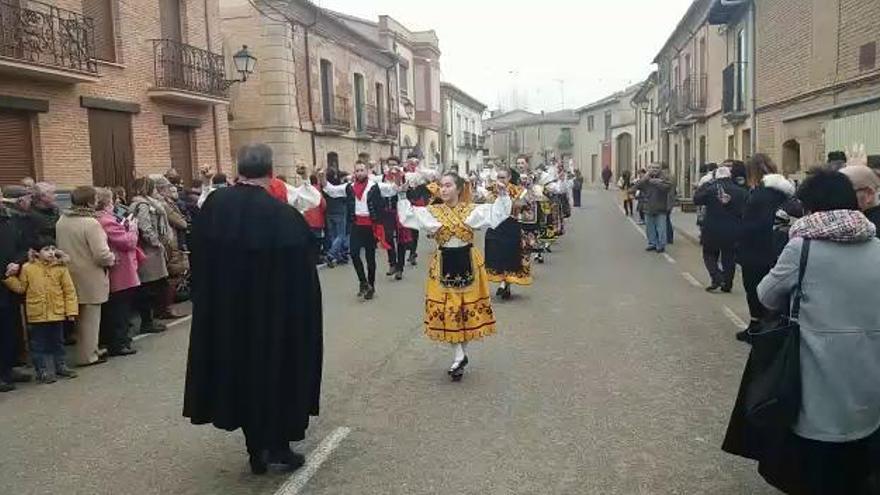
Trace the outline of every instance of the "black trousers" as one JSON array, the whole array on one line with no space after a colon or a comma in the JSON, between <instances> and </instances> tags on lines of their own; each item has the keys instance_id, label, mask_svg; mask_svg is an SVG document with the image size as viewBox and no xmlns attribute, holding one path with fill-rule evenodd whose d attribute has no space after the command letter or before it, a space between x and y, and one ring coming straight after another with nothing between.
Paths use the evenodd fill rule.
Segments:
<instances>
[{"instance_id":1,"label":"black trousers","mask_svg":"<svg viewBox=\"0 0 880 495\"><path fill-rule=\"evenodd\" d=\"M152 328L154 321L154 317L162 305L162 301L166 296L168 285L168 278L162 279L142 284L137 290L134 302L141 319L141 329Z\"/></svg>"},{"instance_id":2,"label":"black trousers","mask_svg":"<svg viewBox=\"0 0 880 495\"><path fill-rule=\"evenodd\" d=\"M390 247L387 253L389 266L393 271L402 272L403 270L406 254L406 245L400 242L397 233L396 218L394 223L387 222L384 224L385 232L385 240Z\"/></svg>"},{"instance_id":3,"label":"black trousers","mask_svg":"<svg viewBox=\"0 0 880 495\"><path fill-rule=\"evenodd\" d=\"M768 311L761 303L758 297L757 288L762 279L770 272L773 266L743 264L742 269L743 287L745 291L750 314L752 320L760 320L766 317Z\"/></svg>"},{"instance_id":4,"label":"black trousers","mask_svg":"<svg viewBox=\"0 0 880 495\"><path fill-rule=\"evenodd\" d=\"M734 246L721 247L704 245L702 251L704 263L713 284L724 287L728 287L732 286L736 268L736 250Z\"/></svg>"},{"instance_id":5,"label":"black trousers","mask_svg":"<svg viewBox=\"0 0 880 495\"><path fill-rule=\"evenodd\" d=\"M242 427L245 438L246 446L248 453L252 455L258 455L265 451L269 451L270 453L282 452L289 449L289 444L286 440L275 438L262 428L256 427Z\"/></svg>"},{"instance_id":6,"label":"black trousers","mask_svg":"<svg viewBox=\"0 0 880 495\"><path fill-rule=\"evenodd\" d=\"M118 351L131 345L131 338L129 330L129 322L132 310L132 306L137 288L133 288L110 293L108 301L101 306L102 315L99 342L106 346L111 352Z\"/></svg>"},{"instance_id":7,"label":"black trousers","mask_svg":"<svg viewBox=\"0 0 880 495\"><path fill-rule=\"evenodd\" d=\"M572 191L573 201L574 207L581 207L581 197L582 191L579 189L573 189Z\"/></svg>"},{"instance_id":8,"label":"black trousers","mask_svg":"<svg viewBox=\"0 0 880 495\"><path fill-rule=\"evenodd\" d=\"M373 233L372 226L355 225L352 226L350 244L350 248L352 260L359 282L363 284L375 285L376 271L376 240ZM363 249L366 259L366 266L367 272L365 275L363 262L361 259L361 252Z\"/></svg>"},{"instance_id":9,"label":"black trousers","mask_svg":"<svg viewBox=\"0 0 880 495\"><path fill-rule=\"evenodd\" d=\"M7 381L10 379L10 374L17 361L19 348L19 337L21 329L20 307L16 305L0 307L0 380Z\"/></svg>"}]
</instances>

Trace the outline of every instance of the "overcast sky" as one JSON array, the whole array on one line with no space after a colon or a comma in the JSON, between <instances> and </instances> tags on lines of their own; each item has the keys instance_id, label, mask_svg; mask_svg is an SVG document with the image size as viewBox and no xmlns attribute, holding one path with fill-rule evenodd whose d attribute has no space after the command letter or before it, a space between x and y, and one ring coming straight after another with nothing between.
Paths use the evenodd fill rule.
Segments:
<instances>
[{"instance_id":1,"label":"overcast sky","mask_svg":"<svg viewBox=\"0 0 880 495\"><path fill-rule=\"evenodd\" d=\"M520 105L533 111L562 109L563 86L565 107L577 108L646 78L652 69L651 62L693 0L388 0L312 0L323 7L374 20L381 14L388 14L412 30L435 29L440 40L442 79L456 85L493 109L501 105L509 109L517 93Z\"/></svg>"}]
</instances>

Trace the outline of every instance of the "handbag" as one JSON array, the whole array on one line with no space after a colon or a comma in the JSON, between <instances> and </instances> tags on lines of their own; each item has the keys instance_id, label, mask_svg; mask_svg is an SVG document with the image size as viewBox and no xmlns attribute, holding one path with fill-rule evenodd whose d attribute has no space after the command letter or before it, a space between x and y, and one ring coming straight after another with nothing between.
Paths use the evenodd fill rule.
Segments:
<instances>
[{"instance_id":1,"label":"handbag","mask_svg":"<svg viewBox=\"0 0 880 495\"><path fill-rule=\"evenodd\" d=\"M789 315L779 315L776 320L763 323L757 330L749 332L752 344L750 359L754 367L751 381L745 391L745 413L747 420L758 426L789 429L797 419L801 404L800 339L800 326L798 321L803 293L802 285L810 249L810 239L804 239L800 259L798 281L793 292Z\"/></svg>"}]
</instances>

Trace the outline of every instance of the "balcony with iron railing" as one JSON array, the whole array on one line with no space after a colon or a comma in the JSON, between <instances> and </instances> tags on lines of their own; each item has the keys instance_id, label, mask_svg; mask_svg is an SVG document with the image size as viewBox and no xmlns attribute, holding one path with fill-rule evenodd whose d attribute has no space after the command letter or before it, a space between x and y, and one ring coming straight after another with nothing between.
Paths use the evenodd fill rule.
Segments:
<instances>
[{"instance_id":1,"label":"balcony with iron railing","mask_svg":"<svg viewBox=\"0 0 880 495\"><path fill-rule=\"evenodd\" d=\"M36 1L14 3L0 0L0 72L24 76L31 79L46 80L69 83L94 82L98 80L98 70L95 58L95 36L93 19L79 13Z\"/></svg>"},{"instance_id":2,"label":"balcony with iron railing","mask_svg":"<svg viewBox=\"0 0 880 495\"><path fill-rule=\"evenodd\" d=\"M335 95L332 100L332 105L324 107L323 117L322 122L324 130L345 133L351 131L351 114L349 108L349 99L342 96Z\"/></svg>"},{"instance_id":3,"label":"balcony with iron railing","mask_svg":"<svg viewBox=\"0 0 880 495\"><path fill-rule=\"evenodd\" d=\"M225 68L222 55L218 54L190 45L167 39L152 40L155 78L154 87L149 90L150 97L194 104L220 104L228 102L228 85L225 75Z\"/></svg>"},{"instance_id":4,"label":"balcony with iron railing","mask_svg":"<svg viewBox=\"0 0 880 495\"><path fill-rule=\"evenodd\" d=\"M672 92L670 100L670 106L675 121L680 124L687 124L704 116L707 106L707 77L705 74L689 76L678 86Z\"/></svg>"}]
</instances>

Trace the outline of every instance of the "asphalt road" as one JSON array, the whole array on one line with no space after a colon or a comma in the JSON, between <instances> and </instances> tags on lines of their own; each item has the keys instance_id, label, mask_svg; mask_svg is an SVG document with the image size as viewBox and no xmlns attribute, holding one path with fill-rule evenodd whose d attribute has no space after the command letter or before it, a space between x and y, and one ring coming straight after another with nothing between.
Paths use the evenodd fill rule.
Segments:
<instances>
[{"instance_id":1,"label":"asphalt road","mask_svg":"<svg viewBox=\"0 0 880 495\"><path fill-rule=\"evenodd\" d=\"M424 262L399 282L379 278L377 300L357 303L354 272L349 266L321 271L325 304L325 371L322 413L296 449L312 455L329 436L338 440L322 465L284 487L289 475L250 476L241 435L191 425L180 415L189 323L183 322L164 334L137 341L139 354L82 371L78 379L43 386L29 385L0 396L0 494L308 494L312 495L427 494L775 494L763 484L751 463L722 453L719 448L748 349L733 339L736 319L746 316L742 290L730 295L710 295L692 284L705 279L697 247L683 238L670 248L669 257L645 253L641 234L620 213L613 193L587 190L584 207L575 211L568 231L545 265L536 267L536 284L530 289L515 288L513 301L496 303L500 333L469 348L471 365L462 383L451 383L445 373L452 350L427 340L421 333ZM433 246L423 245L423 261Z\"/></svg>"}]
</instances>

